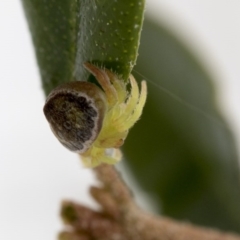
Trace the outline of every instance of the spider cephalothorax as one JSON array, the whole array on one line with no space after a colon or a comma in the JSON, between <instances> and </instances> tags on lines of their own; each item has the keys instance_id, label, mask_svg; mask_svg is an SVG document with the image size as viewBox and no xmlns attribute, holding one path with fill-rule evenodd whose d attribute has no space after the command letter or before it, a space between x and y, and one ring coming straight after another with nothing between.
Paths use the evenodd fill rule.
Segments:
<instances>
[{"instance_id":1,"label":"spider cephalothorax","mask_svg":"<svg viewBox=\"0 0 240 240\"><path fill-rule=\"evenodd\" d=\"M93 74L100 85L102 89L92 83L79 81L75 82L70 82L62 85L53 90L49 95L44 106L44 112L54 134L65 147L72 151L80 153L83 161L86 166L93 167L103 163L113 164L120 160L121 154L118 149L124 142L129 130L141 116L142 110L146 100L147 89L146 88L146 82L142 81L141 93L139 93L139 88L132 74L129 78L131 92L127 91L125 82L118 78L116 74L106 69L99 68L94 65L86 62L84 66L89 72Z\"/></svg>"}]
</instances>

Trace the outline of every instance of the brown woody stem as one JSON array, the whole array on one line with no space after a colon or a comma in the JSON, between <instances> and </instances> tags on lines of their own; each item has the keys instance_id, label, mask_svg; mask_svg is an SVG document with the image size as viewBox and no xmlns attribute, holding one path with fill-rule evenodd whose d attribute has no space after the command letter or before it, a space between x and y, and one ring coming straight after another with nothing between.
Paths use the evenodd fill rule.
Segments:
<instances>
[{"instance_id":1,"label":"brown woody stem","mask_svg":"<svg viewBox=\"0 0 240 240\"><path fill-rule=\"evenodd\" d=\"M59 239L64 240L240 240L240 236L215 230L194 226L188 223L182 223L167 218L152 215L140 209L134 202L131 192L122 179L120 175L113 166L106 165L102 165L94 169L98 179L102 183L102 187L91 187L90 193L93 197L101 206L101 211L95 211L82 205L71 202L64 202L62 208L62 217L68 229L59 235Z\"/></svg>"}]
</instances>

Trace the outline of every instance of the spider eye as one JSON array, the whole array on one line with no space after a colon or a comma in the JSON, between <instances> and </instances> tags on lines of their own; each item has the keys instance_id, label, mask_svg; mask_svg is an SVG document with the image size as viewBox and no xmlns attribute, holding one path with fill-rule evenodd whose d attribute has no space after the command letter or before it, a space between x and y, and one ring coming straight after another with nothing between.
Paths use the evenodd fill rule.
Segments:
<instances>
[{"instance_id":1,"label":"spider eye","mask_svg":"<svg viewBox=\"0 0 240 240\"><path fill-rule=\"evenodd\" d=\"M87 82L82 82L78 81L76 82L70 82L62 85L53 90L49 95L47 99L43 110L53 132L60 142L71 151L82 153L86 151L96 139L102 127L103 121L107 107L106 98L102 90L94 84Z\"/></svg>"}]
</instances>

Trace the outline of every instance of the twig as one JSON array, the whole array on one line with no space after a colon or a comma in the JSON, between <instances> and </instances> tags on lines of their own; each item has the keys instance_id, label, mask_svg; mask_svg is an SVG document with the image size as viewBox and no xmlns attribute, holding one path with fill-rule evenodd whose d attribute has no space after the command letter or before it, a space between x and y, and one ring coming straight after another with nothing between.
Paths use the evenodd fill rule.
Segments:
<instances>
[{"instance_id":1,"label":"twig","mask_svg":"<svg viewBox=\"0 0 240 240\"><path fill-rule=\"evenodd\" d=\"M76 203L65 201L62 206L62 210L61 215L67 227L66 231L62 232L59 236L59 240L240 240L240 236L235 235L201 227L197 227L187 223L181 223L167 218L155 216L147 213L140 209L134 202L132 194L113 166L106 165L102 165L94 169L98 179L102 183L102 187L91 187L90 192L93 197L102 207L101 211L96 211Z\"/></svg>"}]
</instances>

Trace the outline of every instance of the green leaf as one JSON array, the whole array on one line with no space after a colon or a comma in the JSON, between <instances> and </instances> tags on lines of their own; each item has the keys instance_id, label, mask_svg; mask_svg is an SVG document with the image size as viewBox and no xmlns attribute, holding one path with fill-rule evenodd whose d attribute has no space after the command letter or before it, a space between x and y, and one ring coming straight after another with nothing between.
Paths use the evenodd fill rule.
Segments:
<instances>
[{"instance_id":1,"label":"green leaf","mask_svg":"<svg viewBox=\"0 0 240 240\"><path fill-rule=\"evenodd\" d=\"M103 65L109 69L112 69L120 75L126 81L132 69L135 64L138 51L140 32L142 27L144 4L144 0L138 1L134 0L128 1L122 1L102 0L94 1L84 0L81 2L80 15L80 29L78 43L77 59L75 68L76 72L76 77L79 81L84 75L83 63L87 60L98 64L99 65ZM92 5L88 3L92 1Z\"/></svg>"},{"instance_id":2,"label":"green leaf","mask_svg":"<svg viewBox=\"0 0 240 240\"><path fill-rule=\"evenodd\" d=\"M72 1L66 0L22 0L25 11L31 31L44 89L47 94L59 84L73 80L87 80L86 72L83 68L83 63L89 61L111 69L122 76L123 80L127 79L135 63L137 55L139 43L139 39L142 26L144 5L145 0L118 1L108 0L76 0Z\"/></svg>"},{"instance_id":3,"label":"green leaf","mask_svg":"<svg viewBox=\"0 0 240 240\"><path fill-rule=\"evenodd\" d=\"M210 76L195 57L190 52L176 37L158 25L148 19L144 23L141 41L139 58L135 69L149 79L148 84L149 93L146 106L141 119L130 132L124 147L124 154L127 159L127 164L140 186L157 201L160 213L179 219L189 220L195 223L240 232L240 192L238 158L234 140L231 132L216 106L214 90ZM143 79L142 75L137 79ZM139 76L135 71L134 75Z\"/></svg>"},{"instance_id":4,"label":"green leaf","mask_svg":"<svg viewBox=\"0 0 240 240\"><path fill-rule=\"evenodd\" d=\"M42 84L46 94L61 83L71 81L75 63L77 32L79 18L77 14L77 9L79 9L79 1L59 0L58 1L52 0L22 0L32 36L42 81Z\"/></svg>"}]
</instances>

